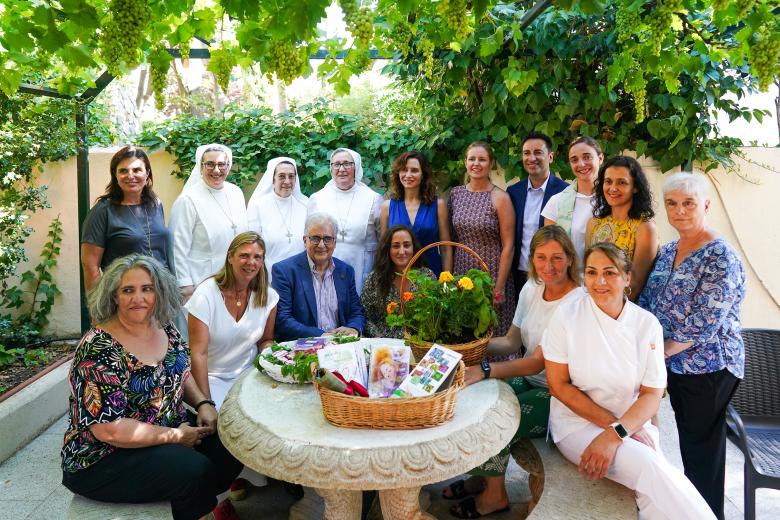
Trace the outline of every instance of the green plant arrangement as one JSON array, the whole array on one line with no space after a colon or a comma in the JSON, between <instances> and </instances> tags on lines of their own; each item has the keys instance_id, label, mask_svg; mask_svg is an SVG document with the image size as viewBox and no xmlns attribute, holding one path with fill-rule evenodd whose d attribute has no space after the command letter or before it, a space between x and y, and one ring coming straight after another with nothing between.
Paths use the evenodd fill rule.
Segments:
<instances>
[{"instance_id":1,"label":"green plant arrangement","mask_svg":"<svg viewBox=\"0 0 780 520\"><path fill-rule=\"evenodd\" d=\"M460 344L483 338L497 321L492 299L494 285L489 273L476 269L471 269L464 275L454 276L448 271L442 272L437 280L415 269L408 271L407 276L412 285L418 287L415 293L405 291L402 295L403 309L395 302L388 303L386 322L391 327L405 327L412 341L433 342L448 344Z\"/></svg>"}]
</instances>

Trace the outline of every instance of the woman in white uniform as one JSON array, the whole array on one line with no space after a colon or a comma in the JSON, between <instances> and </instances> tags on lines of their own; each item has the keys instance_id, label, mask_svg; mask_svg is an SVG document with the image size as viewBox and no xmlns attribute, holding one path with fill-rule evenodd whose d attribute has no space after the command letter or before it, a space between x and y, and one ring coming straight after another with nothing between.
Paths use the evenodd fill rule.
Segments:
<instances>
[{"instance_id":1,"label":"woman in white uniform","mask_svg":"<svg viewBox=\"0 0 780 520\"><path fill-rule=\"evenodd\" d=\"M586 479L608 478L635 490L640 519L715 518L706 502L682 472L669 463L659 451L660 444L658 429L649 422L658 409L666 382L663 335L660 324L653 315L627 300L625 293L630 281L631 265L624 252L612 244L598 242L585 252L585 286L590 296L562 303L552 317L542 339L541 346L545 360L547 379L552 396L550 418L553 439L564 456L577 466Z\"/></svg>"},{"instance_id":2,"label":"woman in white uniform","mask_svg":"<svg viewBox=\"0 0 780 520\"><path fill-rule=\"evenodd\" d=\"M225 180L231 167L232 154L229 148L220 144L198 146L194 168L182 192L172 206L170 226L173 237L174 263L178 283L185 298L189 298L197 285L205 279L215 274L222 266L229 244L238 233L248 230L244 195L240 188Z\"/></svg>"},{"instance_id":3,"label":"woman in white uniform","mask_svg":"<svg viewBox=\"0 0 780 520\"><path fill-rule=\"evenodd\" d=\"M265 262L270 276L273 264L304 251L304 246L301 238L304 234L305 223L309 198L301 192L296 163L294 159L287 157L278 157L268 161L266 171L248 202L247 211L249 229L257 232L263 237L266 247Z\"/></svg>"},{"instance_id":4,"label":"woman in white uniform","mask_svg":"<svg viewBox=\"0 0 780 520\"><path fill-rule=\"evenodd\" d=\"M323 189L313 194L309 200L308 213L327 212L334 216L338 224L338 235L336 239L336 248L333 256L354 267L356 288L360 294L365 280L372 269L378 239L379 215L383 198L362 182L363 173L361 157L356 151L340 147L331 154L330 163L332 178Z\"/></svg>"},{"instance_id":5,"label":"woman in white uniform","mask_svg":"<svg viewBox=\"0 0 780 520\"><path fill-rule=\"evenodd\" d=\"M264 260L265 245L260 235L252 231L239 233L230 243L222 269L215 275L204 280L195 290L185 307L188 312L189 337L191 353L192 375L202 393L219 410L229 390L241 374L252 367L255 358L260 350L273 342L276 308L279 298L277 293L268 283L268 273ZM245 496L246 479L256 486L266 485L266 480L264 476L245 468L240 479L231 485L231 498L238 501Z\"/></svg>"}]
</instances>

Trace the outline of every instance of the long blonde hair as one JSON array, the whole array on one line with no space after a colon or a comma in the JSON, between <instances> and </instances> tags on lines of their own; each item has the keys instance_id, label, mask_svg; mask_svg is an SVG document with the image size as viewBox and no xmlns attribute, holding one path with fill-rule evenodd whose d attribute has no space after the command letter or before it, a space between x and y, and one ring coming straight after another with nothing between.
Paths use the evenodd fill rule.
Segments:
<instances>
[{"instance_id":1,"label":"long blonde hair","mask_svg":"<svg viewBox=\"0 0 780 520\"><path fill-rule=\"evenodd\" d=\"M220 271L214 275L215 281L220 289L227 289L232 288L235 284L235 277L232 268L228 261L231 256L235 255L236 251L242 246L248 244L258 244L265 256L266 249L265 242L259 234L253 231L248 231L236 235L229 246L224 264ZM257 275L249 282L249 288L255 292L255 297L252 303L253 307L263 307L267 304L268 296L268 273L264 261L259 269Z\"/></svg>"}]
</instances>

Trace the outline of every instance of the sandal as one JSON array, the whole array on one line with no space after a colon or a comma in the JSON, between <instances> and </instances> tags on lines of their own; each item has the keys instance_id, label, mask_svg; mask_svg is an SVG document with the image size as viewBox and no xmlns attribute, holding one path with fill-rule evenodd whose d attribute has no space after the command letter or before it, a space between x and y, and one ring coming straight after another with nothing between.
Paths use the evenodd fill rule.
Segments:
<instances>
[{"instance_id":1,"label":"sandal","mask_svg":"<svg viewBox=\"0 0 780 520\"><path fill-rule=\"evenodd\" d=\"M469 497L450 508L450 514L456 518L473 519L484 517L496 513L502 513L510 510L509 506L484 514L479 513L476 508L476 501L474 497Z\"/></svg>"},{"instance_id":2,"label":"sandal","mask_svg":"<svg viewBox=\"0 0 780 520\"><path fill-rule=\"evenodd\" d=\"M480 493L482 489L471 493L466 487L466 483L468 479L461 479L451 484L444 489L441 494L441 498L447 500L460 500L469 496ZM449 496L445 495L445 491L449 491ZM484 489L484 484L480 487Z\"/></svg>"}]
</instances>

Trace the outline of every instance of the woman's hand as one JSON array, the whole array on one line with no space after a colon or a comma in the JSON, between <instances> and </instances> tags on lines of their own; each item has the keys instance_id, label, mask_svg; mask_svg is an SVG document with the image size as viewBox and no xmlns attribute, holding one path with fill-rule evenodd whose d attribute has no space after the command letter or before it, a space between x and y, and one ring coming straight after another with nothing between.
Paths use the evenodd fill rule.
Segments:
<instances>
[{"instance_id":1,"label":"woman's hand","mask_svg":"<svg viewBox=\"0 0 780 520\"><path fill-rule=\"evenodd\" d=\"M485 379L484 373L479 365L472 366L466 367L464 378L464 382L466 386L476 383Z\"/></svg>"},{"instance_id":2,"label":"woman's hand","mask_svg":"<svg viewBox=\"0 0 780 520\"><path fill-rule=\"evenodd\" d=\"M205 427L210 430L207 435L211 435L216 432L218 415L214 406L209 403L202 404L198 410L197 421L197 425L200 427Z\"/></svg>"},{"instance_id":3,"label":"woman's hand","mask_svg":"<svg viewBox=\"0 0 780 520\"><path fill-rule=\"evenodd\" d=\"M179 427L174 430L176 434L175 439L175 443L191 448L200 444L203 437L210 435L208 427L200 426L194 427L185 422L179 425Z\"/></svg>"},{"instance_id":4,"label":"woman's hand","mask_svg":"<svg viewBox=\"0 0 780 520\"><path fill-rule=\"evenodd\" d=\"M631 438L639 442L648 446L655 451L656 448L655 443L651 435L643 428L632 434Z\"/></svg>"},{"instance_id":5,"label":"woman's hand","mask_svg":"<svg viewBox=\"0 0 780 520\"><path fill-rule=\"evenodd\" d=\"M504 297L503 293L501 290L497 289L494 292L494 301L495 305L499 305L503 303Z\"/></svg>"},{"instance_id":6,"label":"woman's hand","mask_svg":"<svg viewBox=\"0 0 780 520\"><path fill-rule=\"evenodd\" d=\"M622 444L622 441L612 429L608 428L598 435L582 453L578 469L589 480L597 480L604 477L613 461L618 447Z\"/></svg>"}]
</instances>

